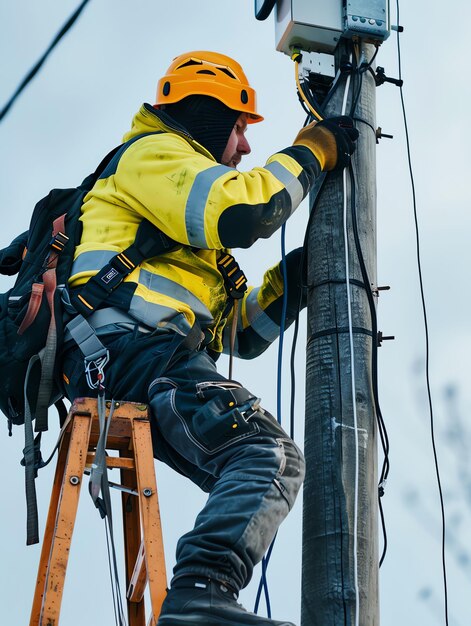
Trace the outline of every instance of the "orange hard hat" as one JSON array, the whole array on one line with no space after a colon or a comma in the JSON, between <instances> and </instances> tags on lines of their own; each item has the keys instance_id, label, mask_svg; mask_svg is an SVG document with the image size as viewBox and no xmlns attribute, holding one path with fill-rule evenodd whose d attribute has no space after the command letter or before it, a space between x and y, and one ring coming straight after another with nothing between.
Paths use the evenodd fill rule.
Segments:
<instances>
[{"instance_id":1,"label":"orange hard hat","mask_svg":"<svg viewBox=\"0 0 471 626\"><path fill-rule=\"evenodd\" d=\"M206 95L217 99L233 110L246 113L248 123L255 123L265 119L256 112L256 93L250 86L247 78L240 64L228 56L214 52L206 51L194 51L179 55L173 60L165 75L158 81L156 100L156 105L162 105L174 103L192 95Z\"/></svg>"}]
</instances>

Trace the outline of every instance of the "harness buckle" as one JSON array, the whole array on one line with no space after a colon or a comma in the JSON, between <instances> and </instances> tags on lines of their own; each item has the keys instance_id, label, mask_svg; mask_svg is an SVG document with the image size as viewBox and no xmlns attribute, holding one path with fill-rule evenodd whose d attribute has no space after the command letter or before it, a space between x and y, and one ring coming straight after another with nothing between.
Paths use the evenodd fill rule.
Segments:
<instances>
[{"instance_id":1,"label":"harness buckle","mask_svg":"<svg viewBox=\"0 0 471 626\"><path fill-rule=\"evenodd\" d=\"M228 253L225 253L217 262L218 268L223 277L226 289L228 295L234 299L241 299L247 289L247 279L234 257Z\"/></svg>"},{"instance_id":2,"label":"harness buckle","mask_svg":"<svg viewBox=\"0 0 471 626\"><path fill-rule=\"evenodd\" d=\"M85 358L84 360L85 372L87 383L91 390L92 389L103 388L105 377L105 368L109 360L109 351L106 349L104 354L98 357L94 356L93 360Z\"/></svg>"},{"instance_id":3,"label":"harness buckle","mask_svg":"<svg viewBox=\"0 0 471 626\"><path fill-rule=\"evenodd\" d=\"M70 238L65 234L60 231L53 236L51 240L50 245L56 252L61 253L64 249Z\"/></svg>"}]
</instances>

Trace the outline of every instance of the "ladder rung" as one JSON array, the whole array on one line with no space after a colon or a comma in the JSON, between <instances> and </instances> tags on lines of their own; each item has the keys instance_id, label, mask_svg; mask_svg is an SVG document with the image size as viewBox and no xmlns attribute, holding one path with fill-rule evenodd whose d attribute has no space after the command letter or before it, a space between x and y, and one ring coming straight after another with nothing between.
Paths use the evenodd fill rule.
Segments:
<instances>
[{"instance_id":1,"label":"ladder rung","mask_svg":"<svg viewBox=\"0 0 471 626\"><path fill-rule=\"evenodd\" d=\"M108 456L106 459L106 463L107 467L112 468L117 468L133 470L135 469L134 459L130 458L122 457L116 457ZM95 453L88 453L87 455L86 466L89 467L93 464L95 457Z\"/></svg>"}]
</instances>

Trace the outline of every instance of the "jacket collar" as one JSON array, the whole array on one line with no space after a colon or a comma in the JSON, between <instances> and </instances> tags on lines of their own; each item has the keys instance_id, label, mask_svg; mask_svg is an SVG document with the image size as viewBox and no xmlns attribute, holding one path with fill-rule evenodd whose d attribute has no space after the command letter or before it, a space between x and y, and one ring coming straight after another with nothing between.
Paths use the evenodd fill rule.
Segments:
<instances>
[{"instance_id":1,"label":"jacket collar","mask_svg":"<svg viewBox=\"0 0 471 626\"><path fill-rule=\"evenodd\" d=\"M193 138L185 128L163 111L158 109L147 103L144 103L133 119L131 129L123 136L123 143L138 135L160 131L176 134L182 137L198 152L209 158L213 161L215 160L208 150L207 150Z\"/></svg>"}]
</instances>

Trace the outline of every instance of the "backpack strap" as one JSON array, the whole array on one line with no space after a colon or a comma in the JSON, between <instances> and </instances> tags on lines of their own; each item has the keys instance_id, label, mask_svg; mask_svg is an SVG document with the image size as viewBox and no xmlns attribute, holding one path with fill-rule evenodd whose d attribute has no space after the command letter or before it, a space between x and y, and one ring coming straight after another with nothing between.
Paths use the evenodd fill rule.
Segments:
<instances>
[{"instance_id":1,"label":"backpack strap","mask_svg":"<svg viewBox=\"0 0 471 626\"><path fill-rule=\"evenodd\" d=\"M102 160L97 167L95 171L87 176L81 183L78 188L88 191L91 190L94 185L118 151L122 148L123 144L120 144L111 150Z\"/></svg>"}]
</instances>

